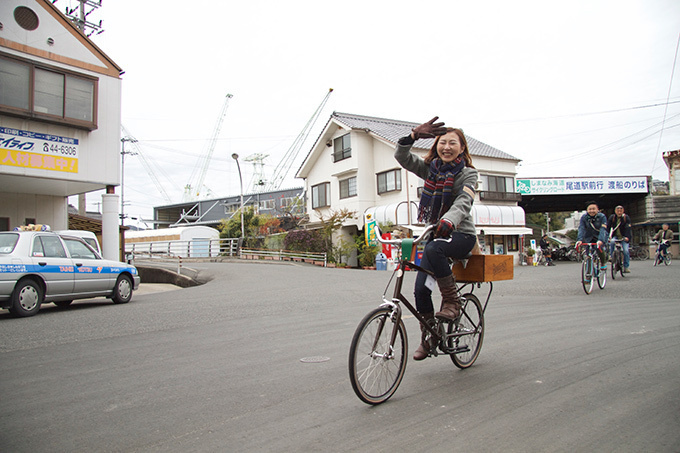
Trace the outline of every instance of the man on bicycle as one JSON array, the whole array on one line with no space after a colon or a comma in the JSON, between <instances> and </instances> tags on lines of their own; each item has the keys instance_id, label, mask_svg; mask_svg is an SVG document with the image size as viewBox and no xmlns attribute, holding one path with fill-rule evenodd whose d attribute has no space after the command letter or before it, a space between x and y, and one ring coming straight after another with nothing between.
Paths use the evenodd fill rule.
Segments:
<instances>
[{"instance_id":1,"label":"man on bicycle","mask_svg":"<svg viewBox=\"0 0 680 453\"><path fill-rule=\"evenodd\" d=\"M667 256L667 250L670 245L672 240L674 236L674 232L669 229L669 224L665 223L662 226L662 227L652 239L660 242L659 249L665 259Z\"/></svg>"},{"instance_id":2,"label":"man on bicycle","mask_svg":"<svg viewBox=\"0 0 680 453\"><path fill-rule=\"evenodd\" d=\"M629 246L632 239L632 225L630 217L624 213L624 208L620 205L615 208L615 213L609 217L607 222L608 238L614 238L621 242L624 256L624 273L630 273L629 267L630 263L630 259ZM610 256L612 256L615 246L615 241L611 241L610 246Z\"/></svg>"},{"instance_id":3,"label":"man on bicycle","mask_svg":"<svg viewBox=\"0 0 680 453\"><path fill-rule=\"evenodd\" d=\"M550 247L550 244L548 240L548 235L544 234L539 242L539 246L541 249L541 251L546 260L546 266L555 266L552 260L552 255Z\"/></svg>"},{"instance_id":4,"label":"man on bicycle","mask_svg":"<svg viewBox=\"0 0 680 453\"><path fill-rule=\"evenodd\" d=\"M601 269L606 271L606 257L603 245L607 242L607 219L605 215L599 211L599 205L594 200L587 203L587 212L581 217L578 230L577 241L575 245L577 250L583 242L590 243L597 243L598 253L601 263Z\"/></svg>"}]
</instances>

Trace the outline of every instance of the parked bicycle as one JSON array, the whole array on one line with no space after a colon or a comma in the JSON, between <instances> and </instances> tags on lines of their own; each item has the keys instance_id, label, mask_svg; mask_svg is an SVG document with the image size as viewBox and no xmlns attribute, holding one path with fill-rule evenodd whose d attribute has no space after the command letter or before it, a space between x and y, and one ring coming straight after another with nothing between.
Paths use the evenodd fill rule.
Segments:
<instances>
[{"instance_id":1,"label":"parked bicycle","mask_svg":"<svg viewBox=\"0 0 680 453\"><path fill-rule=\"evenodd\" d=\"M616 238L611 238L610 241L614 242L614 250L611 257L611 271L612 279L615 279L617 273L620 273L621 277L625 277L624 270L624 256L623 247L621 243L623 241Z\"/></svg>"},{"instance_id":2,"label":"parked bicycle","mask_svg":"<svg viewBox=\"0 0 680 453\"><path fill-rule=\"evenodd\" d=\"M604 289L607 277L606 270L601 270L601 262L598 250L597 243L581 243L582 253L582 269L581 273L582 277L582 285L586 294L591 294L594 286L594 282L597 281L599 288Z\"/></svg>"},{"instance_id":3,"label":"parked bicycle","mask_svg":"<svg viewBox=\"0 0 680 453\"><path fill-rule=\"evenodd\" d=\"M672 254L670 250L666 249L666 255L661 250L661 246L663 242L657 241L653 241L657 246L655 254L654 266L661 265L662 263L666 265L670 265L672 261Z\"/></svg>"},{"instance_id":4,"label":"parked bicycle","mask_svg":"<svg viewBox=\"0 0 680 453\"><path fill-rule=\"evenodd\" d=\"M414 247L428 235L434 226L430 226L416 239L399 239L383 240L377 228L377 238L381 243L401 246L401 257L382 297L382 304L368 313L358 325L352 339L349 354L349 375L352 386L357 396L365 403L374 405L386 402L395 392L403 379L408 355L408 342L406 329L403 322L401 305L405 306L428 332L427 343L431 345L430 355L435 356L442 354L449 355L455 366L462 369L470 367L479 355L484 335L484 313L493 289L492 281L484 281L488 286L488 292L484 306L473 293L475 287L480 288L482 282L458 282L458 289L462 306L460 316L453 321L436 318L434 324L430 325L402 293L402 288L406 268L425 272L434 277L434 274L409 260ZM396 275L392 298L385 297L390 285ZM510 261L510 274L512 271L512 262Z\"/></svg>"},{"instance_id":5,"label":"parked bicycle","mask_svg":"<svg viewBox=\"0 0 680 453\"><path fill-rule=\"evenodd\" d=\"M629 251L631 259L640 260L647 260L649 257L649 248L646 246L636 246L630 245Z\"/></svg>"}]
</instances>

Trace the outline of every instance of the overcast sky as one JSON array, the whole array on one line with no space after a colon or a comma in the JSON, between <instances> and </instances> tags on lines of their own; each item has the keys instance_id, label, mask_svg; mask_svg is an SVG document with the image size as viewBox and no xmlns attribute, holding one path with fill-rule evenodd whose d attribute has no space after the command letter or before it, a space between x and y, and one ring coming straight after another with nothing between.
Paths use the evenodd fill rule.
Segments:
<instances>
[{"instance_id":1,"label":"overcast sky","mask_svg":"<svg viewBox=\"0 0 680 453\"><path fill-rule=\"evenodd\" d=\"M182 202L183 186L190 182L198 157L205 153L226 94L233 94L205 181L215 197L239 194L238 172L230 154L237 152L242 159L255 153L268 154L264 171L271 173L332 87L333 93L291 172L290 179L333 110L422 123L437 114L448 125L461 127L471 136L521 159L518 176L589 176L648 175L666 181L669 175L660 153L680 147L680 61L673 72L680 31L680 2L676 0L456 1L347 0L342 2L308 1L105 0L89 20L103 20L104 33L92 38L123 70L122 122L135 138L172 202ZM137 155L125 157L126 214L150 218L154 205L170 204L155 187ZM242 161L246 193L253 173L253 165ZM76 0L57 0L61 10ZM90 210L101 199L89 195ZM302 180L291 180L288 186L302 186Z\"/></svg>"}]
</instances>

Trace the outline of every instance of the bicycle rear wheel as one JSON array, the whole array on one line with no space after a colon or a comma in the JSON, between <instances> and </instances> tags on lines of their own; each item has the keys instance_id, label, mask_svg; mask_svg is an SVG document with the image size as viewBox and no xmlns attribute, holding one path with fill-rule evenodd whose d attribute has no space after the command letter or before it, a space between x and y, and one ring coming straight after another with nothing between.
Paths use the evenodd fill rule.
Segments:
<instances>
[{"instance_id":1,"label":"bicycle rear wheel","mask_svg":"<svg viewBox=\"0 0 680 453\"><path fill-rule=\"evenodd\" d=\"M593 261L591 256L585 256L582 262L582 282L583 288L586 294L591 294L594 286L593 269Z\"/></svg>"},{"instance_id":2,"label":"bicycle rear wheel","mask_svg":"<svg viewBox=\"0 0 680 453\"><path fill-rule=\"evenodd\" d=\"M369 312L358 325L351 342L349 357L349 375L352 386L357 396L365 403L375 405L384 402L392 396L398 387L404 375L407 359L406 355L408 348L406 331L402 321L395 325L390 316L392 309L380 307ZM391 335L396 327L396 338L393 347L390 346Z\"/></svg>"},{"instance_id":3,"label":"bicycle rear wheel","mask_svg":"<svg viewBox=\"0 0 680 453\"><path fill-rule=\"evenodd\" d=\"M482 306L479 300L475 295L469 293L461 296L462 305L461 316L455 321L447 321L444 331L446 332L446 346L447 350L454 350L450 355L452 361L458 368L463 369L470 367L475 361L478 356L482 346L484 331L484 322Z\"/></svg>"}]
</instances>

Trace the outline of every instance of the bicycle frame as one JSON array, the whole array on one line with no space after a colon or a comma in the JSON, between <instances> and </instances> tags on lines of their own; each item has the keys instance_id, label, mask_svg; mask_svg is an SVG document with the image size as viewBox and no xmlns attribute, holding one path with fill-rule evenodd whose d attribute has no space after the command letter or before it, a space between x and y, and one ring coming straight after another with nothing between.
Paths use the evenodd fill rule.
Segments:
<instances>
[{"instance_id":1,"label":"bicycle frame","mask_svg":"<svg viewBox=\"0 0 680 453\"><path fill-rule=\"evenodd\" d=\"M435 278L435 276L433 272L420 266L413 262L407 259L402 257L394 271L392 276L388 282L386 289L382 297L383 303L379 307L389 307L392 311L390 317L394 322L394 327L391 336L390 345L393 346L397 336L397 326L402 317L403 310L399 304L402 303L408 310L431 335L439 341L443 339L442 333L434 329L402 293L403 283L405 270L408 268L423 272ZM482 314L484 314L493 290L493 282L484 282L489 284L489 291L482 307ZM470 286L470 294L474 292L474 283L464 283L457 287L459 294L462 294L462 290ZM386 295L390 285L396 274L396 279L394 287L392 299L387 299ZM423 233L418 241L414 241L414 245L420 242L433 228L429 226ZM400 240L392 241L378 239L382 243L396 244ZM451 337L466 335L467 333L462 334L452 334ZM380 231L376 229L379 236ZM480 287L481 283L476 283ZM463 310L462 315L466 315ZM434 352L436 356L436 347Z\"/></svg>"}]
</instances>

